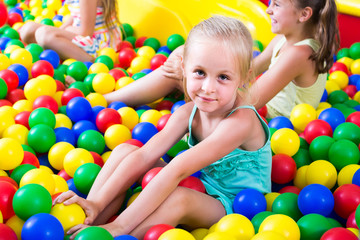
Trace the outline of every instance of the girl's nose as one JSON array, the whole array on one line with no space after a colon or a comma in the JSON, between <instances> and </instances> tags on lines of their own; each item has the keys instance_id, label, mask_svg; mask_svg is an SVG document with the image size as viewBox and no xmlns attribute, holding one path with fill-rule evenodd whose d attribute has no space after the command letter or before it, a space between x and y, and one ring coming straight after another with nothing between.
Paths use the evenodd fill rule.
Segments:
<instances>
[{"instance_id":1,"label":"girl's nose","mask_svg":"<svg viewBox=\"0 0 360 240\"><path fill-rule=\"evenodd\" d=\"M207 93L210 93L215 91L215 81L209 78L207 78L207 79L203 81L202 88L203 91Z\"/></svg>"}]
</instances>

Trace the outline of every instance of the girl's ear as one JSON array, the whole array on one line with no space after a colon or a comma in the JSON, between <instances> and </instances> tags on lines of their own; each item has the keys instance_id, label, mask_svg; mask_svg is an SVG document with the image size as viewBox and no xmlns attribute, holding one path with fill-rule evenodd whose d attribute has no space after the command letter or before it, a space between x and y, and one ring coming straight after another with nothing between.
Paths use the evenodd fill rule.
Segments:
<instances>
[{"instance_id":1,"label":"girl's ear","mask_svg":"<svg viewBox=\"0 0 360 240\"><path fill-rule=\"evenodd\" d=\"M183 58L184 57L180 56L181 68L181 69L184 77L185 75L184 76L185 70Z\"/></svg>"},{"instance_id":2,"label":"girl's ear","mask_svg":"<svg viewBox=\"0 0 360 240\"><path fill-rule=\"evenodd\" d=\"M299 20L301 22L305 22L309 20L313 14L313 11L311 7L305 7L305 8L301 10L301 12Z\"/></svg>"}]
</instances>

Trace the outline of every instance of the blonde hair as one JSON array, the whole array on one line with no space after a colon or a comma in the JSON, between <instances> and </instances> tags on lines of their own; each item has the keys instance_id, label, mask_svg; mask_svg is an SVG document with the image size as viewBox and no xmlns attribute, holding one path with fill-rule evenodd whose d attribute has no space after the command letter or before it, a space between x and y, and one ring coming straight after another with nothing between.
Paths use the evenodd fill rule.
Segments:
<instances>
[{"instance_id":1,"label":"blonde hair","mask_svg":"<svg viewBox=\"0 0 360 240\"><path fill-rule=\"evenodd\" d=\"M204 38L206 38L210 40L219 41L228 49L230 49L233 54L235 63L240 74L241 83L242 87L238 93L243 96L245 92L248 92L248 87L253 75L249 73L251 68L251 64L253 56L252 47L253 49L253 41L250 32L240 20L234 18L216 15L201 22L192 28L188 36L184 46L184 52L183 61L185 66L187 58L190 53L189 50L192 43ZM186 100L190 100L186 90L186 79L184 78L184 90Z\"/></svg>"},{"instance_id":2,"label":"blonde hair","mask_svg":"<svg viewBox=\"0 0 360 240\"><path fill-rule=\"evenodd\" d=\"M102 6L104 10L104 18L107 29L109 29L112 34L113 34L115 30L118 31L119 31L119 26L121 26L119 19L118 12L117 0L102 0Z\"/></svg>"}]
</instances>

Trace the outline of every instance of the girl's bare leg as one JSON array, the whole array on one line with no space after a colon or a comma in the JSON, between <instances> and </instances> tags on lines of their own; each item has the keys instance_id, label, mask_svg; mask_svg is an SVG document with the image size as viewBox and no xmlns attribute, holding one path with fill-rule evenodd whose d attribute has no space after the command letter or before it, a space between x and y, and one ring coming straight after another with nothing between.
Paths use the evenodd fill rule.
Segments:
<instances>
[{"instance_id":1,"label":"girl's bare leg","mask_svg":"<svg viewBox=\"0 0 360 240\"><path fill-rule=\"evenodd\" d=\"M41 24L31 21L28 22L26 22L19 30L20 37L24 42L28 44L31 43L36 43L35 34L35 32L41 27L45 25Z\"/></svg>"},{"instance_id":2,"label":"girl's bare leg","mask_svg":"<svg viewBox=\"0 0 360 240\"><path fill-rule=\"evenodd\" d=\"M59 54L60 58L64 59L73 58L80 61L93 61L95 57L93 57L87 53L81 48L77 46L71 41L76 35L76 34L65 30L50 26L42 26L36 30L35 35L36 42L44 48L51 49L55 51Z\"/></svg>"}]
</instances>

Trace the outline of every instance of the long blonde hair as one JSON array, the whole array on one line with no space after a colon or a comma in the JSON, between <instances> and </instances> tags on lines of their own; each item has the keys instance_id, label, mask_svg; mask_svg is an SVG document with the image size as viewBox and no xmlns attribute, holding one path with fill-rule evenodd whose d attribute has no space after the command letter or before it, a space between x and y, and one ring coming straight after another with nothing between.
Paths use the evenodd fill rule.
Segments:
<instances>
[{"instance_id":1,"label":"long blonde hair","mask_svg":"<svg viewBox=\"0 0 360 240\"><path fill-rule=\"evenodd\" d=\"M115 29L119 30L118 27L121 26L119 19L118 12L117 0L101 0L104 11L104 14L105 24L108 30L109 29L113 34L113 32Z\"/></svg>"}]
</instances>

